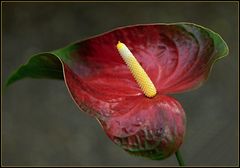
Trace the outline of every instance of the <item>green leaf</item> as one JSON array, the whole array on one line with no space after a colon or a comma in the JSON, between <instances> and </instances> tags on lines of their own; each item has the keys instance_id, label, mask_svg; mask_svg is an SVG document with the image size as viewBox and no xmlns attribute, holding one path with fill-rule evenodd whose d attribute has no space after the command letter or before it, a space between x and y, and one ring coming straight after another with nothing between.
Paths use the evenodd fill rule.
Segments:
<instances>
[{"instance_id":1,"label":"green leaf","mask_svg":"<svg viewBox=\"0 0 240 168\"><path fill-rule=\"evenodd\" d=\"M41 53L36 55L35 55L25 64L21 66L14 72L13 72L7 80L5 84L5 87L7 87L14 83L15 82L24 78L44 78L55 79L59 79L63 80L64 79L63 74L62 65L60 60L54 55L50 53Z\"/></svg>"}]
</instances>

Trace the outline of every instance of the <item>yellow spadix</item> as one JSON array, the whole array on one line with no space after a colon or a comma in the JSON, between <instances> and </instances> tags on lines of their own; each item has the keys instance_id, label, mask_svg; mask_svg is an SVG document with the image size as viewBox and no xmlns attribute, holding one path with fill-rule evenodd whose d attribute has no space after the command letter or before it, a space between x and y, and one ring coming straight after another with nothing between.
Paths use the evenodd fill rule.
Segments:
<instances>
[{"instance_id":1,"label":"yellow spadix","mask_svg":"<svg viewBox=\"0 0 240 168\"><path fill-rule=\"evenodd\" d=\"M124 61L127 65L136 81L145 95L145 96L150 97L150 98L155 96L157 92L157 91L154 85L149 77L145 71L136 59L131 52L124 43L122 43L119 41L117 45L117 48L120 54Z\"/></svg>"}]
</instances>

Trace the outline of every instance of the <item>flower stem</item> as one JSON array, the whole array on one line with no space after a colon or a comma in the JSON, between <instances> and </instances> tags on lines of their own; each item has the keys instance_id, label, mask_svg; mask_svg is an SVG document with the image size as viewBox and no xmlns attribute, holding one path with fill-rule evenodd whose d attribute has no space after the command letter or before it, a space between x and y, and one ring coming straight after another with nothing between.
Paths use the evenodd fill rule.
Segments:
<instances>
[{"instance_id":1,"label":"flower stem","mask_svg":"<svg viewBox=\"0 0 240 168\"><path fill-rule=\"evenodd\" d=\"M179 164L179 166L185 166L184 162L179 150L177 150L175 154Z\"/></svg>"}]
</instances>

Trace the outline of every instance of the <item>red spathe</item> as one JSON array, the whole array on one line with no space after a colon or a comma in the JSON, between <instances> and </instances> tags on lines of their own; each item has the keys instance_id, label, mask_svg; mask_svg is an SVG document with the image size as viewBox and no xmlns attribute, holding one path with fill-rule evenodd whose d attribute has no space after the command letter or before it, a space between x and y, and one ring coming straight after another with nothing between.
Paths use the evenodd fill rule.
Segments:
<instances>
[{"instance_id":1,"label":"red spathe","mask_svg":"<svg viewBox=\"0 0 240 168\"><path fill-rule=\"evenodd\" d=\"M175 99L164 95L182 92L198 87L207 77L211 67L214 62L219 56L213 40L210 36L208 31L205 31L201 28L191 24L182 25L165 25L157 24L155 25L140 25L120 28L104 34L74 44L74 49L69 53L61 57L64 67L65 80L73 98L80 108L98 119L106 133L114 143L118 144L125 150L133 154L144 156L154 159L163 159L175 152L182 143L185 131L185 114L180 104ZM125 43L145 70L157 89L157 95L153 98L146 98L129 71L129 70L116 49L116 45L118 41Z\"/></svg>"}]
</instances>

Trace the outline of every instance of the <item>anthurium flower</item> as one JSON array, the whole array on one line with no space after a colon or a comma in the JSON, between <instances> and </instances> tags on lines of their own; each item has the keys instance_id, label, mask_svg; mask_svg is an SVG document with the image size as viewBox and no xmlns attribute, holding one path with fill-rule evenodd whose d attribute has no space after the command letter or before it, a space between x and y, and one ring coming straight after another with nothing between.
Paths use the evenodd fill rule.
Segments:
<instances>
[{"instance_id":1,"label":"anthurium flower","mask_svg":"<svg viewBox=\"0 0 240 168\"><path fill-rule=\"evenodd\" d=\"M73 99L81 110L89 114L97 119L108 136L113 142L131 154L143 156L153 159L164 159L177 151L183 141L186 127L186 118L185 113L180 103L175 99L168 95L183 92L199 87L207 78L214 62L228 54L228 48L226 44L220 36L209 29L190 23L176 23L174 24L156 24L136 25L118 28L100 35L71 44L63 48L49 52L37 54L30 59L28 63L22 66L16 71L12 75L7 82L7 85L25 77L64 79L67 87ZM117 48L118 41L124 42L151 80L156 89L156 93L151 97L145 96L143 91L138 85L126 64L121 57Z\"/></svg>"}]
</instances>

